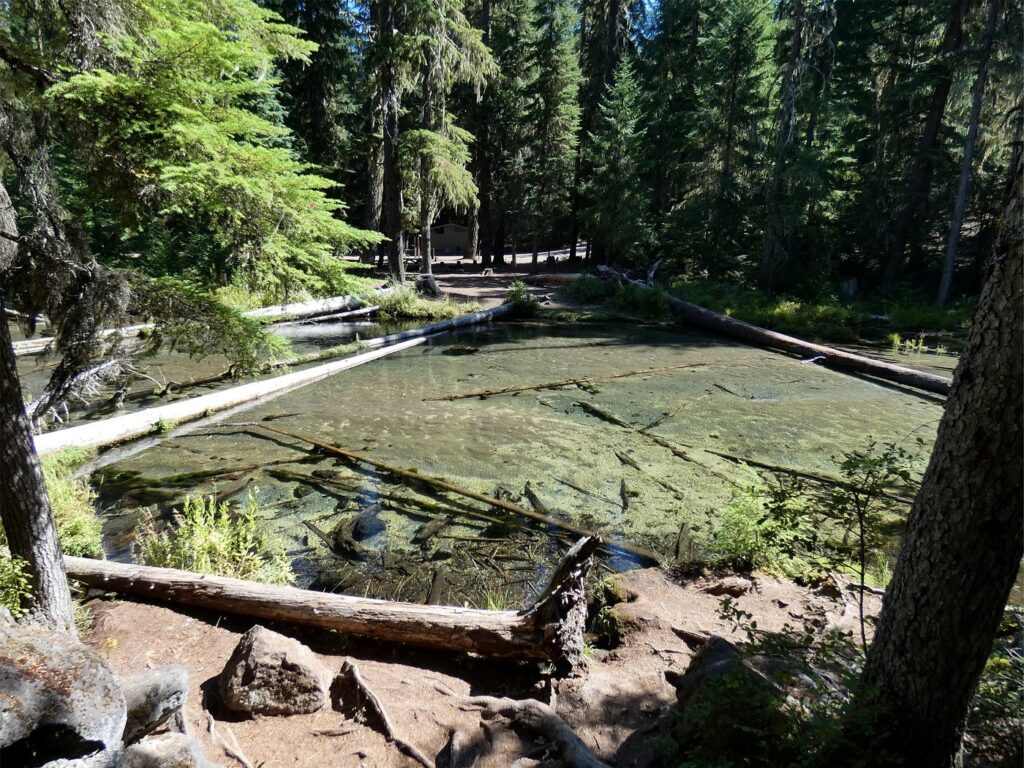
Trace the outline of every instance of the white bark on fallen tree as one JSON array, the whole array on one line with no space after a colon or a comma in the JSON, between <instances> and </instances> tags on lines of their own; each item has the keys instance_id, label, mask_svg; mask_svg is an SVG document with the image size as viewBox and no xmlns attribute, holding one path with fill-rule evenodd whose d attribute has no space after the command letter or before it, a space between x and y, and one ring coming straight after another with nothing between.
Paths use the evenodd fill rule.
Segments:
<instances>
[{"instance_id":1,"label":"white bark on fallen tree","mask_svg":"<svg viewBox=\"0 0 1024 768\"><path fill-rule=\"evenodd\" d=\"M366 637L446 651L469 652L491 657L551 661L564 670L576 666L582 659L586 613L585 583L599 539L583 538L570 549L556 569L546 589L532 606L522 611L497 611L397 602L319 592L175 570L74 557L64 557L69 578L99 589L264 619L320 627Z\"/></svg>"},{"instance_id":2,"label":"white bark on fallen tree","mask_svg":"<svg viewBox=\"0 0 1024 768\"><path fill-rule=\"evenodd\" d=\"M783 351L806 358L821 358L820 362L827 367L876 377L942 395L948 395L951 384L951 379L855 354L831 347L812 343L790 336L762 328L674 297L668 297L669 306L679 318L697 327L737 339L758 346ZM602 265L597 268L607 279L646 288L651 287L642 281L630 279L609 267Z\"/></svg>"},{"instance_id":3,"label":"white bark on fallen tree","mask_svg":"<svg viewBox=\"0 0 1024 768\"><path fill-rule=\"evenodd\" d=\"M34 439L37 452L41 455L72 446L85 447L104 447L121 443L134 438L151 434L161 422L184 423L246 403L264 399L425 342L430 337L436 334L498 318L512 311L513 305L503 304L497 307L385 336L366 340L364 344L370 351L332 361L319 366L245 384L124 415L38 435Z\"/></svg>"}]
</instances>

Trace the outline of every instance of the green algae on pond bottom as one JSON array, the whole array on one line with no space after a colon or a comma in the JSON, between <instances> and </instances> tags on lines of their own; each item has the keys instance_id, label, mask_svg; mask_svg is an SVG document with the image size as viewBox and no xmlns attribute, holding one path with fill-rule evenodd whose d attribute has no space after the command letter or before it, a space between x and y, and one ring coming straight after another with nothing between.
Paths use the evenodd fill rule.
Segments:
<instances>
[{"instance_id":1,"label":"green algae on pond bottom","mask_svg":"<svg viewBox=\"0 0 1024 768\"><path fill-rule=\"evenodd\" d=\"M671 559L682 524L699 537L740 487L755 479L754 470L704 451L708 449L765 463L836 477L842 452L864 449L870 440L900 443L912 452L915 472L923 471L941 413L940 401L899 387L845 375L770 352L680 330L630 326L506 325L463 331L285 394L232 418L255 426L220 425L178 436L108 466L96 475L102 509L121 508L107 519L108 546L115 557L126 557L134 516L127 507L150 503L167 512L174 497L207 492L238 499L253 490L265 508L266 524L294 555L300 585L369 596L497 607L520 607L537 591L568 539L552 526L510 517L476 502L405 484L364 464L355 464L257 426L261 423L370 455L377 460L434 476L477 493L502 498ZM478 398L441 400L437 397L583 378L581 384ZM340 558L331 551L335 539L349 535L358 547ZM615 571L636 564L627 556L604 557L601 565ZM480 351L465 356L444 354L456 345L471 345ZM613 375L654 368L668 369L617 378Z\"/></svg>"}]
</instances>

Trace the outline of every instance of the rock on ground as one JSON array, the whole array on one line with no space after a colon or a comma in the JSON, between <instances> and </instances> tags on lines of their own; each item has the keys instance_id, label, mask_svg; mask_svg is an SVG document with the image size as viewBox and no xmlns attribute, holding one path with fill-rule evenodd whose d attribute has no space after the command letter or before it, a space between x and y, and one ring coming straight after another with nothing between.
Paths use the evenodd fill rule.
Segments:
<instances>
[{"instance_id":1,"label":"rock on ground","mask_svg":"<svg viewBox=\"0 0 1024 768\"><path fill-rule=\"evenodd\" d=\"M220 676L220 691L223 702L229 709L254 715L284 715L312 713L320 709L328 699L328 688L331 676L328 670L307 647L297 641L256 625L243 635Z\"/></svg>"},{"instance_id":2,"label":"rock on ground","mask_svg":"<svg viewBox=\"0 0 1024 768\"><path fill-rule=\"evenodd\" d=\"M122 740L126 744L131 744L153 731L183 707L187 698L189 686L188 668L182 665L165 665L122 680L121 685L127 708L127 719Z\"/></svg>"},{"instance_id":3,"label":"rock on ground","mask_svg":"<svg viewBox=\"0 0 1024 768\"><path fill-rule=\"evenodd\" d=\"M116 677L96 651L64 633L0 623L0 765L30 768L51 763L79 768L101 768L117 765L122 751L121 737L126 721L126 704Z\"/></svg>"},{"instance_id":4,"label":"rock on ground","mask_svg":"<svg viewBox=\"0 0 1024 768\"><path fill-rule=\"evenodd\" d=\"M123 768L219 768L206 760L199 742L181 733L169 733L158 736L148 737L139 742L128 747L125 752Z\"/></svg>"}]
</instances>

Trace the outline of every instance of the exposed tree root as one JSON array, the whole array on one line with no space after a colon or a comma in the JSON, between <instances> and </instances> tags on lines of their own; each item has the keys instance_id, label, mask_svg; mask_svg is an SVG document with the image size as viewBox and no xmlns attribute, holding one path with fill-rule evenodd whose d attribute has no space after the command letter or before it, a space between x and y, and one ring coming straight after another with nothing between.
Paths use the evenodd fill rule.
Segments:
<instances>
[{"instance_id":1,"label":"exposed tree root","mask_svg":"<svg viewBox=\"0 0 1024 768\"><path fill-rule=\"evenodd\" d=\"M364 709L368 724L372 720L372 726L378 730L403 753L426 768L434 768L434 761L429 759L414 745L398 736L393 724L383 704L374 692L367 685L355 663L347 659L342 666L339 678L356 693L357 707Z\"/></svg>"},{"instance_id":2,"label":"exposed tree root","mask_svg":"<svg viewBox=\"0 0 1024 768\"><path fill-rule=\"evenodd\" d=\"M547 705L532 699L518 700L485 696L468 698L468 705L482 708L484 717L502 716L521 726L541 734L552 740L558 748L562 757L570 768L609 768L608 764L598 759L566 722Z\"/></svg>"}]
</instances>

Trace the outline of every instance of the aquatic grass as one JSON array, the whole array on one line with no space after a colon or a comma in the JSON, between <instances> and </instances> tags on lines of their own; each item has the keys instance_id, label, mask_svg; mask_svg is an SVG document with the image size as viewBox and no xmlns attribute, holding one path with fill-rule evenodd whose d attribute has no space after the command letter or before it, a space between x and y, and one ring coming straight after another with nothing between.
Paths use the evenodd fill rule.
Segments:
<instances>
[{"instance_id":1,"label":"aquatic grass","mask_svg":"<svg viewBox=\"0 0 1024 768\"><path fill-rule=\"evenodd\" d=\"M642 319L661 322L670 320L672 316L668 300L668 295L660 288L648 288L627 284L614 293L607 301L607 305L613 310L631 316L638 317Z\"/></svg>"},{"instance_id":2,"label":"aquatic grass","mask_svg":"<svg viewBox=\"0 0 1024 768\"><path fill-rule=\"evenodd\" d=\"M96 513L95 502L96 495L87 478L74 477L74 472L93 458L96 454L88 449L71 447L42 458L41 465L53 514L55 519L62 548L65 554L76 556L98 558L103 558L102 527Z\"/></svg>"},{"instance_id":3,"label":"aquatic grass","mask_svg":"<svg viewBox=\"0 0 1024 768\"><path fill-rule=\"evenodd\" d=\"M384 321L406 319L429 320L442 320L449 319L480 310L480 305L472 302L459 302L446 297L439 299L426 299L417 294L412 286L394 286L391 291L374 297L373 302L379 306L378 317Z\"/></svg>"},{"instance_id":4,"label":"aquatic grass","mask_svg":"<svg viewBox=\"0 0 1024 768\"><path fill-rule=\"evenodd\" d=\"M577 280L565 286L562 291L566 296L574 301L584 304L601 303L614 293L614 287L608 282L592 275L584 274Z\"/></svg>"},{"instance_id":5,"label":"aquatic grass","mask_svg":"<svg viewBox=\"0 0 1024 768\"><path fill-rule=\"evenodd\" d=\"M273 584L289 584L294 582L295 576L283 547L260 529L259 505L255 495L250 493L241 509L233 513L227 503L218 503L214 497L186 498L180 512L174 512L171 526L159 529L153 520L139 531L136 547L136 554L148 565L173 568Z\"/></svg>"}]
</instances>

